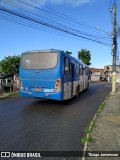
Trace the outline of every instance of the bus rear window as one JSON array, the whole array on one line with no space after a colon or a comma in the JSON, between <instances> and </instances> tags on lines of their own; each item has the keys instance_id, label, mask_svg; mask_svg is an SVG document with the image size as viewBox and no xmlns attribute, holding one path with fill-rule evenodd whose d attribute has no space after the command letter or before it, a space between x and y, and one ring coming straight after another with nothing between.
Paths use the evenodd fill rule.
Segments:
<instances>
[{"instance_id":1,"label":"bus rear window","mask_svg":"<svg viewBox=\"0 0 120 160\"><path fill-rule=\"evenodd\" d=\"M46 53L36 52L38 53L34 53L24 54L22 56L22 68L25 69L51 69L56 67L57 65L58 57L58 53L48 53L44 52Z\"/></svg>"}]
</instances>

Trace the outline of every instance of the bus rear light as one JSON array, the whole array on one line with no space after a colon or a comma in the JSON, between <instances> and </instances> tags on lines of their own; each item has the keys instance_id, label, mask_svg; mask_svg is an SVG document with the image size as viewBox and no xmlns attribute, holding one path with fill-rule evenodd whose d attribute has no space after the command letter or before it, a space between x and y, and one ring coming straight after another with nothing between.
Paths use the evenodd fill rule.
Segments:
<instances>
[{"instance_id":1,"label":"bus rear light","mask_svg":"<svg viewBox=\"0 0 120 160\"><path fill-rule=\"evenodd\" d=\"M20 83L21 85L22 81L19 77L19 85Z\"/></svg>"},{"instance_id":2,"label":"bus rear light","mask_svg":"<svg viewBox=\"0 0 120 160\"><path fill-rule=\"evenodd\" d=\"M56 83L60 83L60 79L58 79L57 78Z\"/></svg>"},{"instance_id":3,"label":"bus rear light","mask_svg":"<svg viewBox=\"0 0 120 160\"><path fill-rule=\"evenodd\" d=\"M20 87L20 90L24 90L24 88L22 87Z\"/></svg>"},{"instance_id":4,"label":"bus rear light","mask_svg":"<svg viewBox=\"0 0 120 160\"><path fill-rule=\"evenodd\" d=\"M60 92L61 90L61 79L57 79L56 82L54 91L56 92Z\"/></svg>"},{"instance_id":5,"label":"bus rear light","mask_svg":"<svg viewBox=\"0 0 120 160\"><path fill-rule=\"evenodd\" d=\"M22 84L22 79L19 78L19 86L20 90L24 90Z\"/></svg>"},{"instance_id":6,"label":"bus rear light","mask_svg":"<svg viewBox=\"0 0 120 160\"><path fill-rule=\"evenodd\" d=\"M59 85L57 82L56 87L60 87L60 83Z\"/></svg>"},{"instance_id":7,"label":"bus rear light","mask_svg":"<svg viewBox=\"0 0 120 160\"><path fill-rule=\"evenodd\" d=\"M54 92L60 92L61 91L60 88L56 88L55 87Z\"/></svg>"}]
</instances>

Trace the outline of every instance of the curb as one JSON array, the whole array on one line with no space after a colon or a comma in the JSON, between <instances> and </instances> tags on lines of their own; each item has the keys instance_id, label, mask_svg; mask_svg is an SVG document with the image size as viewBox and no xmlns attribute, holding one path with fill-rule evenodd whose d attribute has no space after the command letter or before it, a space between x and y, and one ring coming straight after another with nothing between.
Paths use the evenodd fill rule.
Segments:
<instances>
[{"instance_id":1,"label":"curb","mask_svg":"<svg viewBox=\"0 0 120 160\"><path fill-rule=\"evenodd\" d=\"M96 113L93 118L89 128L90 131L91 129L93 124L97 115L98 115L100 110L100 106L106 102L107 98L108 100L109 94L110 96L112 92L110 92L105 99L101 104L99 107L98 111ZM86 157L85 156L87 149L88 142L85 142L83 152L82 160L85 160ZM89 133L87 133L86 138L89 138Z\"/></svg>"}]
</instances>

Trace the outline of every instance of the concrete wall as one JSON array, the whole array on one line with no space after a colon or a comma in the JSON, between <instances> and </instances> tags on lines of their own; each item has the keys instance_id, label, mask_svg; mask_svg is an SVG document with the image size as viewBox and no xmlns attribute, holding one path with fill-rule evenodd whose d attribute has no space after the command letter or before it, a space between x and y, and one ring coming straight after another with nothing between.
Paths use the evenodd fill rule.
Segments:
<instances>
[{"instance_id":1,"label":"concrete wall","mask_svg":"<svg viewBox=\"0 0 120 160\"><path fill-rule=\"evenodd\" d=\"M91 75L91 80L92 82L99 81L100 81L100 75Z\"/></svg>"}]
</instances>

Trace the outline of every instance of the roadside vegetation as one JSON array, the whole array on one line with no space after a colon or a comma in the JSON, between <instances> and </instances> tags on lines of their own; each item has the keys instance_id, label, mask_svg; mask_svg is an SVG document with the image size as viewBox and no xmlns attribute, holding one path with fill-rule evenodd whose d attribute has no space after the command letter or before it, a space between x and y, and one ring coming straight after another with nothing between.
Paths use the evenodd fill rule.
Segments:
<instances>
[{"instance_id":1,"label":"roadside vegetation","mask_svg":"<svg viewBox=\"0 0 120 160\"><path fill-rule=\"evenodd\" d=\"M11 93L4 95L0 96L0 100L10 99L11 98L19 96L19 92L13 92L15 93Z\"/></svg>"},{"instance_id":2,"label":"roadside vegetation","mask_svg":"<svg viewBox=\"0 0 120 160\"><path fill-rule=\"evenodd\" d=\"M93 130L93 128L97 127L95 125L95 120L94 122L95 118L94 118L88 125L85 130L85 137L81 139L81 141L84 145L86 142L91 142L91 143L96 141L96 140L91 134ZM106 105L106 100L109 96L105 99L105 100L100 106L96 114L96 116L100 114L104 109Z\"/></svg>"},{"instance_id":3,"label":"roadside vegetation","mask_svg":"<svg viewBox=\"0 0 120 160\"><path fill-rule=\"evenodd\" d=\"M94 127L95 129L95 124L92 120L88 125L85 130L85 137L81 139L81 141L84 145L86 142L92 142L90 143L95 142L95 138L92 136L88 136L92 131Z\"/></svg>"},{"instance_id":4,"label":"roadside vegetation","mask_svg":"<svg viewBox=\"0 0 120 160\"><path fill-rule=\"evenodd\" d=\"M98 114L102 112L104 110L106 102L104 101L100 106L97 113Z\"/></svg>"}]
</instances>

